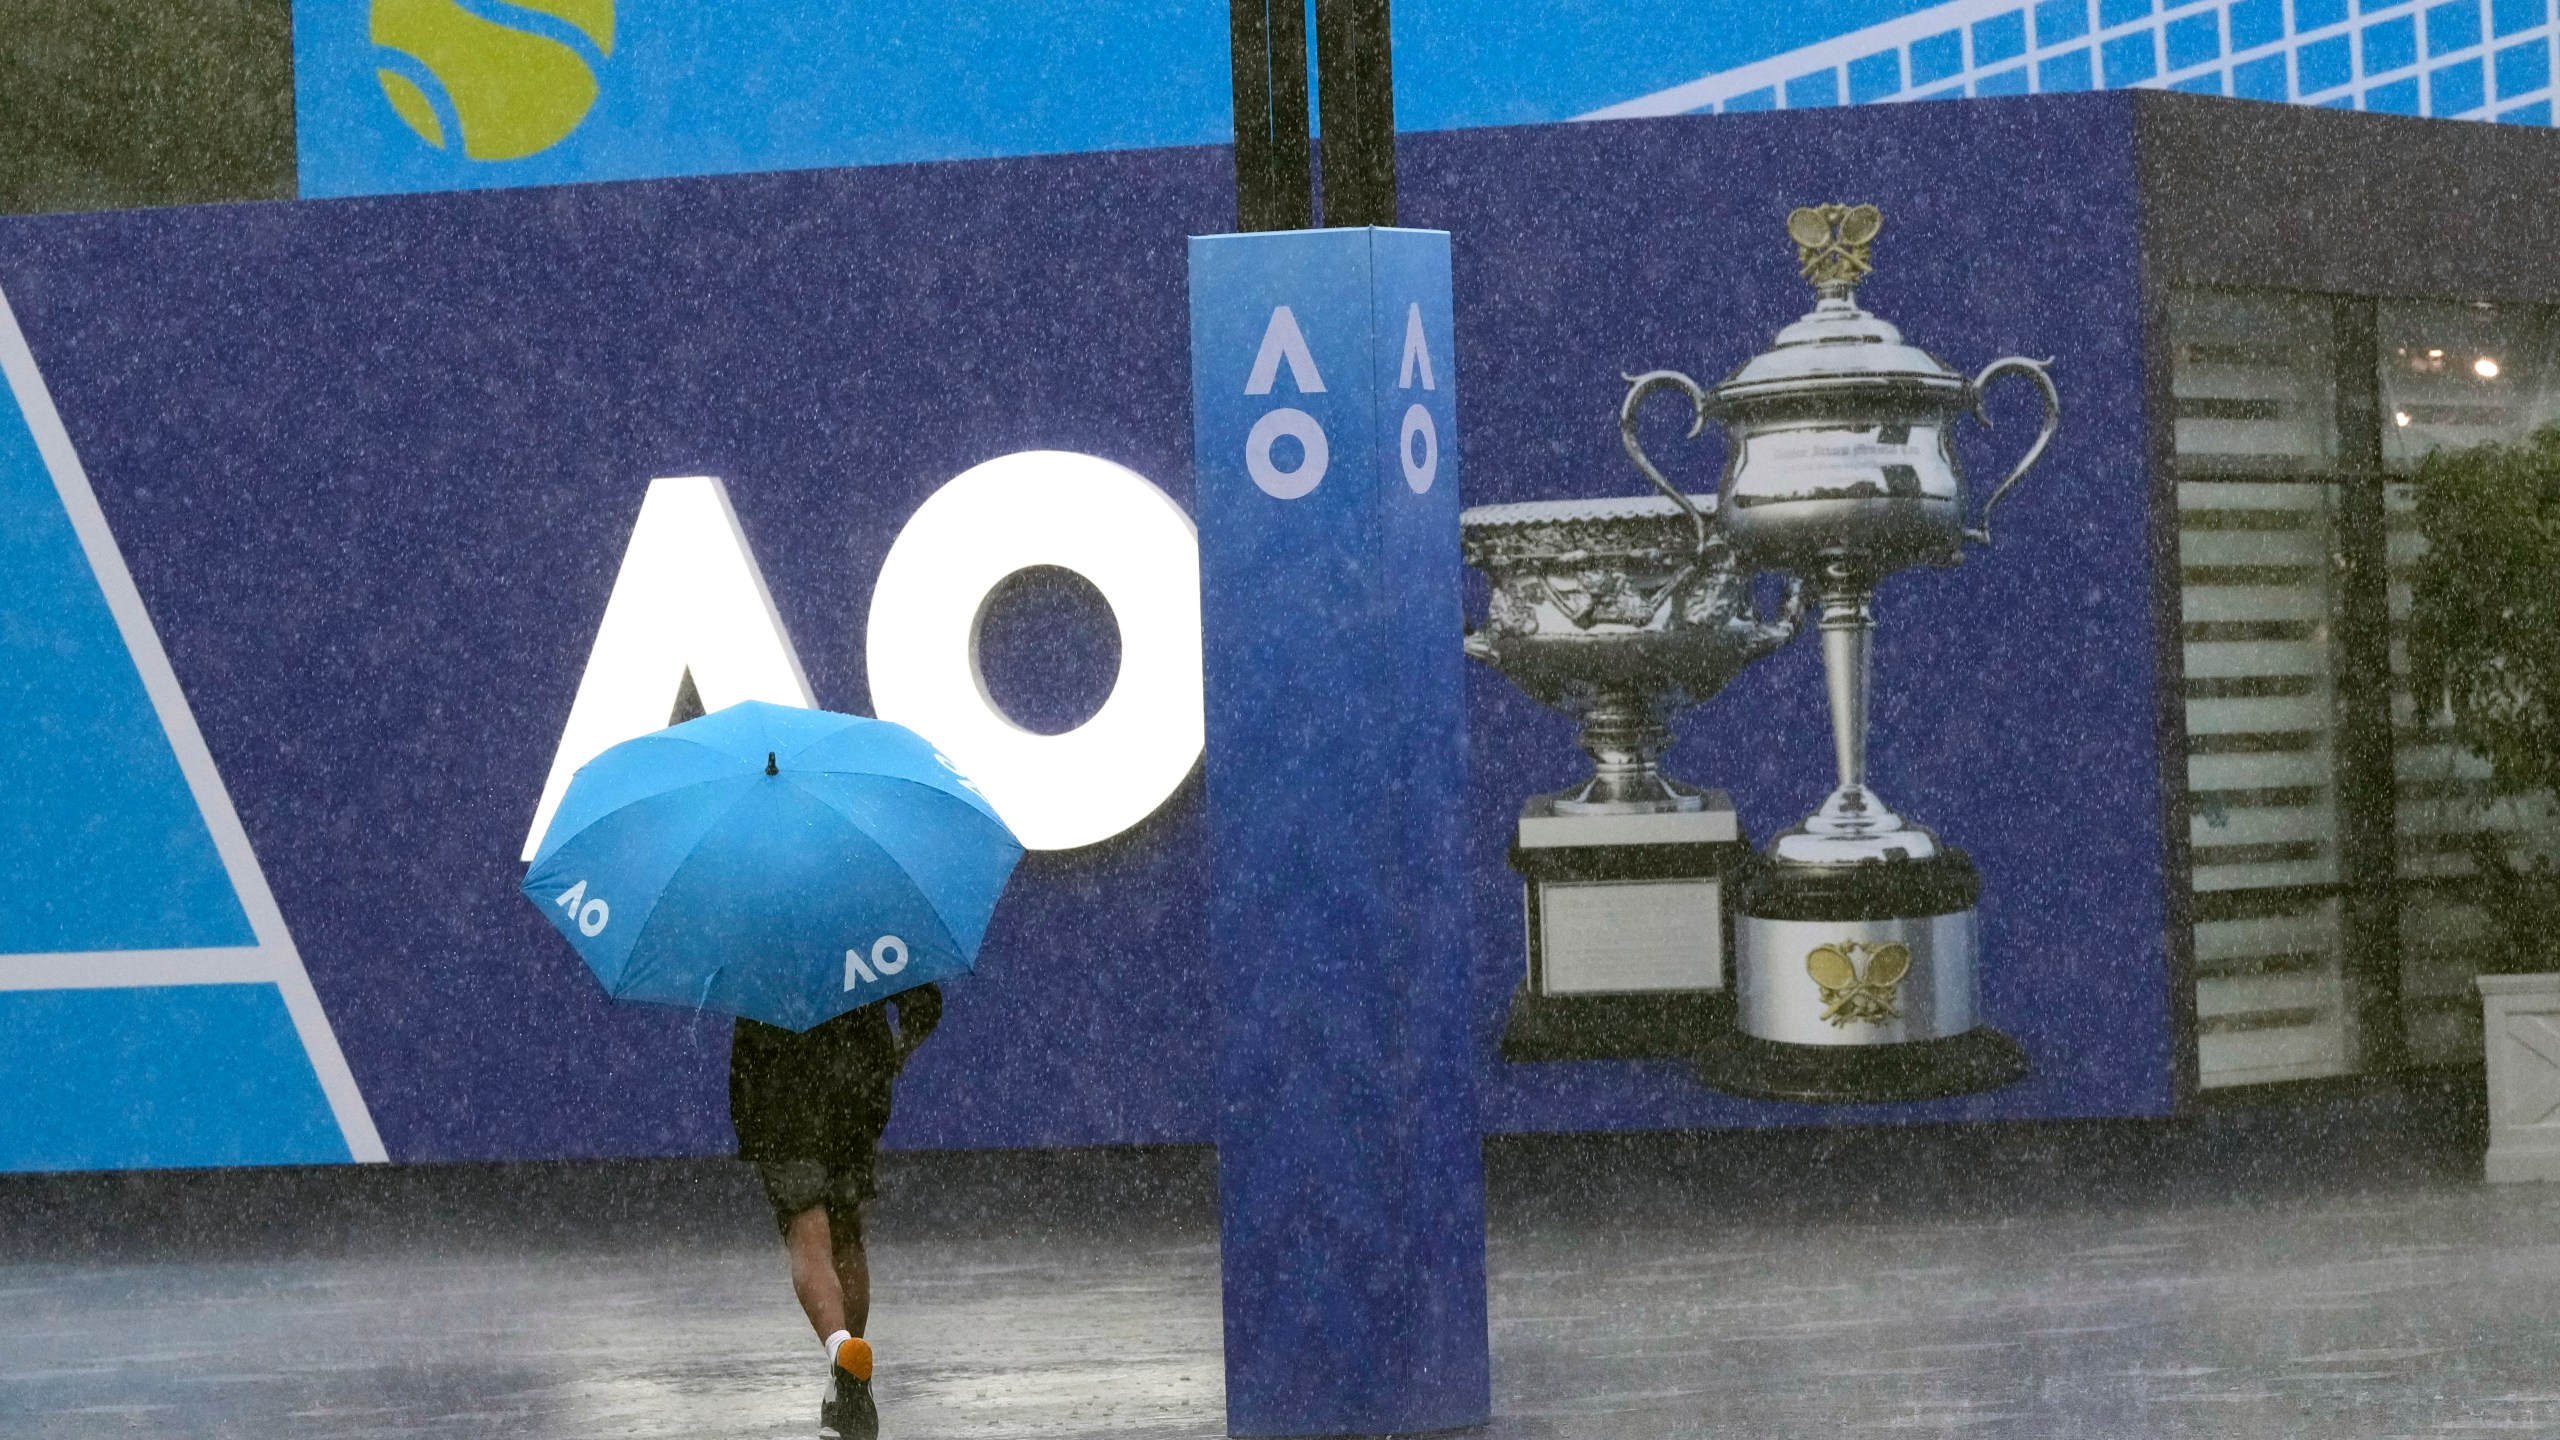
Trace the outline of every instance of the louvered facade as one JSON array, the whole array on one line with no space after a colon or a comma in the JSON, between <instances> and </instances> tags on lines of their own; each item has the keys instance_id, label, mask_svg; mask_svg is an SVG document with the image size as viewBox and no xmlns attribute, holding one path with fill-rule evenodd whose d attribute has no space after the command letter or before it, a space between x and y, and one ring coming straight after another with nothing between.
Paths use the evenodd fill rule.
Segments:
<instances>
[{"instance_id":1,"label":"louvered facade","mask_svg":"<svg viewBox=\"0 0 2560 1440\"><path fill-rule=\"evenodd\" d=\"M2553 808L2541 801L2490 800L2483 765L2450 741L2445 716L2417 705L2407 684L2408 569L2421 552L2410 473L2428 449L2516 439L2560 413L2560 313L2538 308L2185 287L2171 295L2167 344L2171 392L2198 1081L2208 1087L2337 1076L2385 1065L2467 1063L2480 1055L2477 975L2488 936L2472 892L2474 836L2540 844L2554 835Z\"/></svg>"}]
</instances>

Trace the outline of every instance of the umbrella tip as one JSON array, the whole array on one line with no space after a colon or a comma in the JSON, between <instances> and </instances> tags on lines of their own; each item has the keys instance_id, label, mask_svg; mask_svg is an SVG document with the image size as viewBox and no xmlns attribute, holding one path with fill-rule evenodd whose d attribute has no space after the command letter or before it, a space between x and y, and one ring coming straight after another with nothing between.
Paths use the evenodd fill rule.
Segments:
<instances>
[{"instance_id":1,"label":"umbrella tip","mask_svg":"<svg viewBox=\"0 0 2560 1440\"><path fill-rule=\"evenodd\" d=\"M776 752L769 751L767 765L764 772L769 776L778 775L778 767L776 761Z\"/></svg>"}]
</instances>

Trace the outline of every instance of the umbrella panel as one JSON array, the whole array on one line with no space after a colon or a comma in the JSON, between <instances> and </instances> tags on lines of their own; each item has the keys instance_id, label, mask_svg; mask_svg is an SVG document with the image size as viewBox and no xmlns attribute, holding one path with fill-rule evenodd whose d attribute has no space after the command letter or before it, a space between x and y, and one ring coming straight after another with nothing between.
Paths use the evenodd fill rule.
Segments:
<instances>
[{"instance_id":1,"label":"umbrella panel","mask_svg":"<svg viewBox=\"0 0 2560 1440\"><path fill-rule=\"evenodd\" d=\"M904 868L848 819L785 777L756 777L747 795L693 846L649 914L614 993L623 998L719 1010L800 1030L898 991L966 970L972 962Z\"/></svg>"}]
</instances>

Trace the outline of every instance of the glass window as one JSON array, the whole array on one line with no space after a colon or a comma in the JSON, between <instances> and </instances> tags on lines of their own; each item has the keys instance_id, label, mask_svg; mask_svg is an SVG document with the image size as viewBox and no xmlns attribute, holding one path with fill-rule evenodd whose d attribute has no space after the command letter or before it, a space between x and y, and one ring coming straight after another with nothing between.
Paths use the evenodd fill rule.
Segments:
<instances>
[{"instance_id":1,"label":"glass window","mask_svg":"<svg viewBox=\"0 0 2560 1440\"><path fill-rule=\"evenodd\" d=\"M2200 1080L2211 1086L2338 1075L2353 1069L2356 1052L2342 922L2337 753L2337 397L2329 302L2313 298L2193 291L2174 296L2170 320L2180 562Z\"/></svg>"},{"instance_id":2,"label":"glass window","mask_svg":"<svg viewBox=\"0 0 2560 1440\"><path fill-rule=\"evenodd\" d=\"M2437 449L2513 441L2560 417L2560 314L2541 308L2433 302L2383 302L2378 313L2389 554L2403 1001L2411 1059L2423 1064L2475 1060L2480 1052L2479 1003L2470 983L2490 938L2486 917L2473 901L2475 837L2504 837L2508 844L2546 848L2560 835L2548 796L2490 802L2485 785L2486 767L2451 741L2448 713L2421 710L2407 688L2408 657L2404 635L2410 600L2408 573L2425 548L2414 522L2416 491L2411 477L2421 456Z\"/></svg>"}]
</instances>

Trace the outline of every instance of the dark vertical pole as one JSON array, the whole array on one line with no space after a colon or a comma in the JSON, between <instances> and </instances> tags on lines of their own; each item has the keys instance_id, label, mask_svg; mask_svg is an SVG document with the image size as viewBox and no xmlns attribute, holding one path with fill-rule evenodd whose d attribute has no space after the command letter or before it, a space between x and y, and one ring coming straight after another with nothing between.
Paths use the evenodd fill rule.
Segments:
<instances>
[{"instance_id":1,"label":"dark vertical pole","mask_svg":"<svg viewBox=\"0 0 2560 1440\"><path fill-rule=\"evenodd\" d=\"M1396 225L1395 138L1389 0L1316 0L1318 85L1323 137L1324 220L1327 228Z\"/></svg>"},{"instance_id":2,"label":"dark vertical pole","mask_svg":"<svg viewBox=\"0 0 2560 1440\"><path fill-rule=\"evenodd\" d=\"M2338 421L2339 662L2338 773L2345 941L2365 1070L2389 1072L2405 1064L2406 1032L2402 1001L2395 757L2389 641L2388 585L2377 305L2370 298L2342 297L2333 303Z\"/></svg>"},{"instance_id":3,"label":"dark vertical pole","mask_svg":"<svg viewBox=\"0 0 2560 1440\"><path fill-rule=\"evenodd\" d=\"M1239 230L1250 232L1311 228L1313 215L1305 14L1301 0L1231 0L1232 78L1235 119L1235 156Z\"/></svg>"}]
</instances>

